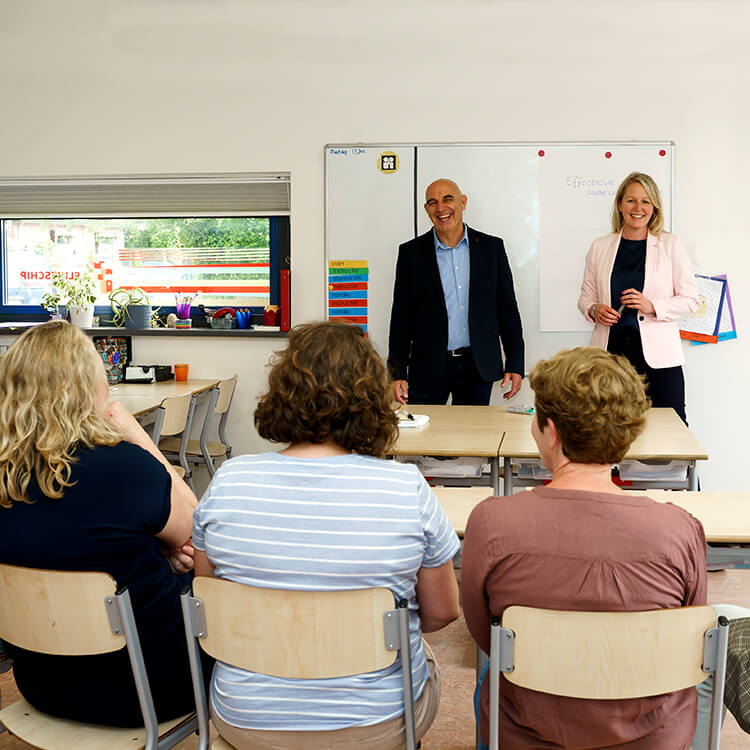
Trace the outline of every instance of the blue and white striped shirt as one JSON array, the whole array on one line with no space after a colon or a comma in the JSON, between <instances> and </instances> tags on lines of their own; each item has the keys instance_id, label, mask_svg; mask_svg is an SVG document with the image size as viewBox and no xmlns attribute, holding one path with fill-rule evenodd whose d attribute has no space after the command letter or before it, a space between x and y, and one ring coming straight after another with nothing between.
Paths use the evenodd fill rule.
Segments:
<instances>
[{"instance_id":1,"label":"blue and white striped shirt","mask_svg":"<svg viewBox=\"0 0 750 750\"><path fill-rule=\"evenodd\" d=\"M284 589L332 590L385 587L409 601L411 647L415 696L420 696L427 676L415 590L419 567L438 567L451 559L459 548L458 539L436 497L416 467L354 454L325 458L300 458L271 453L238 457L225 462L217 472L194 514L193 545L207 554L216 576L257 586ZM352 726L367 726L395 718L402 714L401 661L376 673L321 680L291 680L255 674L217 662L212 681L212 707L225 722L245 729L332 730Z\"/></svg>"}]
</instances>

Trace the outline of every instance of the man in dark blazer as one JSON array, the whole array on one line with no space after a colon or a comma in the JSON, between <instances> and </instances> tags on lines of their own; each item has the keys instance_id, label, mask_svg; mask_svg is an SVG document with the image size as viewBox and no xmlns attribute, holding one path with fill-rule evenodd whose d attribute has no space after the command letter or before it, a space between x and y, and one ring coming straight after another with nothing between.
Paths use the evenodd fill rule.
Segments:
<instances>
[{"instance_id":1,"label":"man in dark blazer","mask_svg":"<svg viewBox=\"0 0 750 750\"><path fill-rule=\"evenodd\" d=\"M388 360L396 400L402 403L445 404L452 393L452 404L489 404L493 381L502 378L501 387L512 386L503 398L511 398L520 390L524 369L524 346L521 321L516 301L512 276L502 239L467 228L462 219L467 199L452 180L440 179L427 186L425 208L435 228L399 247L390 326ZM505 358L504 366L500 345L501 340Z\"/></svg>"}]
</instances>

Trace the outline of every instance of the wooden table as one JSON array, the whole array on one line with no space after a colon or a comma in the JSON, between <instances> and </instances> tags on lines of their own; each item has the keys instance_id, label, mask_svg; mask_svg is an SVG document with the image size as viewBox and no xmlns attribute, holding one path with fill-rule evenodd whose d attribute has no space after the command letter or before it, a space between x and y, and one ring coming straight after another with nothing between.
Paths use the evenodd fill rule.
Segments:
<instances>
[{"instance_id":1,"label":"wooden table","mask_svg":"<svg viewBox=\"0 0 750 750\"><path fill-rule=\"evenodd\" d=\"M695 465L696 460L708 460L708 455L695 437L672 409L666 408L651 408L647 415L647 424L641 435L634 441L626 455L626 459L661 461L679 460L688 462L688 476L684 488L697 491L697 475ZM505 431L498 454L504 458L504 495L512 495L513 487L539 483L532 480L514 480L512 472L511 459L539 458L537 446L531 434L531 421L534 417L530 415L507 414L505 422ZM678 483L669 485L675 489L684 487Z\"/></svg>"},{"instance_id":2,"label":"wooden table","mask_svg":"<svg viewBox=\"0 0 750 750\"><path fill-rule=\"evenodd\" d=\"M419 455L461 457L480 457L490 459L492 490L499 494L499 449L507 419L511 415L506 412L505 407L479 406L414 405L409 407L409 411L415 414L427 414L430 418L429 423L420 429L404 428L400 430L396 446L392 451L392 455Z\"/></svg>"},{"instance_id":3,"label":"wooden table","mask_svg":"<svg viewBox=\"0 0 750 750\"><path fill-rule=\"evenodd\" d=\"M147 384L127 383L121 383L110 387L110 400L119 400L135 416L141 418L159 407L164 398L183 395L187 393L194 394L210 390L218 385L219 379L190 379L186 381L178 382L174 380L170 380Z\"/></svg>"},{"instance_id":4,"label":"wooden table","mask_svg":"<svg viewBox=\"0 0 750 750\"><path fill-rule=\"evenodd\" d=\"M750 492L704 492L649 490L635 491L634 494L645 495L659 502L670 502L683 508L702 522L708 543L721 543L750 544ZM473 508L488 496L487 488L477 487L433 487L434 492L459 536L463 536L468 518Z\"/></svg>"}]
</instances>

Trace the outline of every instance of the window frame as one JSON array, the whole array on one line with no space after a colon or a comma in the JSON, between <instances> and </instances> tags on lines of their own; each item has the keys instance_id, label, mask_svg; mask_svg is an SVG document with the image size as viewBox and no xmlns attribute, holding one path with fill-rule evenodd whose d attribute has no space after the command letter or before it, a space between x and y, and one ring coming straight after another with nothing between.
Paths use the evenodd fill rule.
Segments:
<instances>
[{"instance_id":1,"label":"window frame","mask_svg":"<svg viewBox=\"0 0 750 750\"><path fill-rule=\"evenodd\" d=\"M291 267L289 174L253 174L120 176L23 179L0 180L0 321L45 321L49 314L38 305L8 305L6 222L25 218L58 219L82 218L157 218L230 217L265 218L269 220L269 304L279 305L281 271ZM106 192L106 204L110 210L87 210L87 206L96 204L89 196L92 190ZM103 316L111 314L111 307L97 304L94 315ZM59 193L60 203L69 206L58 212L49 210ZM160 306L160 313L163 317L176 310L173 306ZM35 208L35 190L39 191L44 207ZM166 206L160 206L155 194L167 194ZM215 210L223 200L227 201L230 211ZM256 314L262 313L262 306L252 306L251 311ZM124 210L115 211L119 199ZM207 206L201 206L201 198L204 193Z\"/></svg>"}]
</instances>

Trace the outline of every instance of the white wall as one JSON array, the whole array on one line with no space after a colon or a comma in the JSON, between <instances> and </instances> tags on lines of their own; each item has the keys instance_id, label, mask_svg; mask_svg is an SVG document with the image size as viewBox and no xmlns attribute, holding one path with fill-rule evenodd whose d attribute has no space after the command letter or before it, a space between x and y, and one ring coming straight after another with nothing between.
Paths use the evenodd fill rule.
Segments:
<instances>
[{"instance_id":1,"label":"white wall","mask_svg":"<svg viewBox=\"0 0 750 750\"><path fill-rule=\"evenodd\" d=\"M729 273L740 339L734 342L688 350L687 399L691 426L712 457L702 471L704 489L742 489L747 399L749 264L743 233L747 207L750 53L746 42L750 4L725 0L662 0L614 2L607 0L462 0L384 0L378 3L291 0L269 3L247 0L93 0L63 3L52 0L3 0L0 4L0 176L289 170L292 174L293 322L323 317L323 145L328 142L395 142L670 139L677 143L676 229L690 250L698 272ZM233 432L238 450L255 450L262 444L250 427L253 403L263 385L265 360L274 346L265 341L161 343L140 339L137 357L190 362L193 374L241 374ZM375 203L363 222L387 221Z\"/></svg>"}]
</instances>

